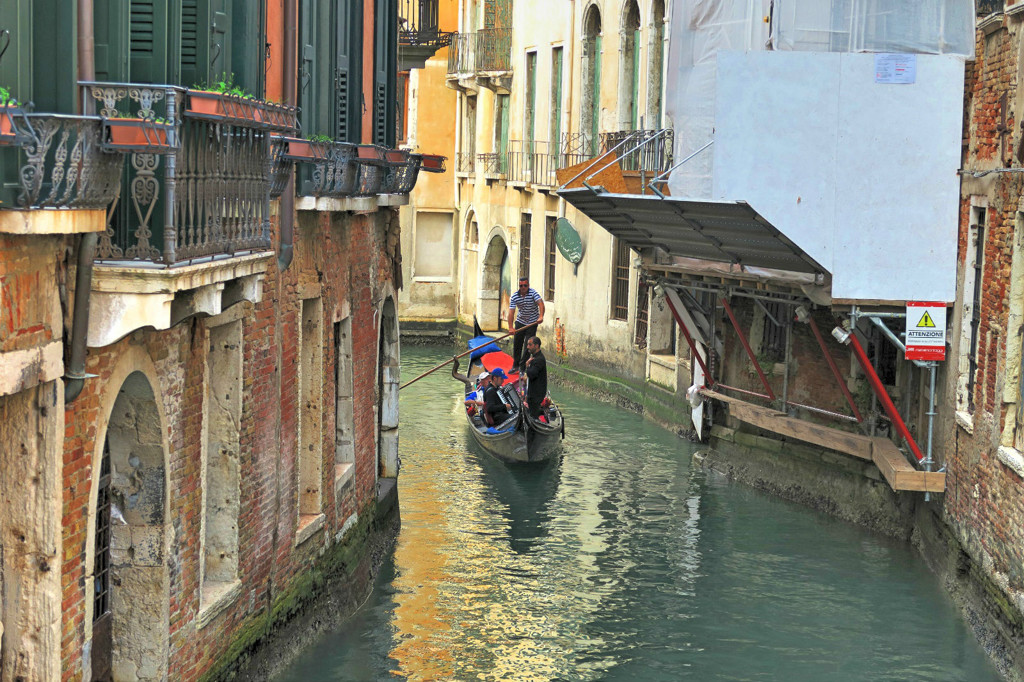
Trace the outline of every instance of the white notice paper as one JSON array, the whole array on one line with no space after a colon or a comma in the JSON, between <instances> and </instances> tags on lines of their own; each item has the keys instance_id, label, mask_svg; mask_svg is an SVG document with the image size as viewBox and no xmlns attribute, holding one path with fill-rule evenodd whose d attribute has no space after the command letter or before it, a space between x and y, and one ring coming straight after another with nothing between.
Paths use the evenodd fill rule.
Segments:
<instances>
[{"instance_id":1,"label":"white notice paper","mask_svg":"<svg viewBox=\"0 0 1024 682\"><path fill-rule=\"evenodd\" d=\"M877 53L875 57L875 82L886 84L913 84L916 79L916 54Z\"/></svg>"}]
</instances>

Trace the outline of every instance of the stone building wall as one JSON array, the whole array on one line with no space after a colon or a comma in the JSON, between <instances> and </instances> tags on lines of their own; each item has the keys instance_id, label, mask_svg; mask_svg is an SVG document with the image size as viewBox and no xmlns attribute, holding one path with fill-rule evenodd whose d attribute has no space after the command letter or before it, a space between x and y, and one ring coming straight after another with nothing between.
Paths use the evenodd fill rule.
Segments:
<instances>
[{"instance_id":1,"label":"stone building wall","mask_svg":"<svg viewBox=\"0 0 1024 682\"><path fill-rule=\"evenodd\" d=\"M121 583L113 587L113 609L136 621L132 628L115 616L115 669L127 679L198 679L230 670L238 657L256 649L259 641L303 609L322 565L353 542L363 543L377 503L378 338L382 324L397 324L384 314L387 298L395 299L393 254L385 246L398 233L396 212L382 209L371 214L300 212L296 221L294 263L281 273L271 255L260 303L242 302L213 317L187 319L164 331L137 331L107 347L90 349L86 371L95 375L65 414L62 560L55 569L61 580L61 680L87 680L91 657L95 515L100 464L106 441L111 448L113 498L126 521L113 520L112 558ZM353 466L336 467L336 330L347 317L351 334ZM231 381L220 380L223 373L238 377L241 394L236 445L222 437L210 410L222 409L231 396L209 396L212 387L230 391ZM300 514L300 444L317 446L319 475L307 486L319 495L320 514ZM317 301L304 309L319 311L319 367L303 356L303 301ZM299 400L303 372L314 372L319 395ZM235 328L240 328L239 363L223 361ZM211 497L236 493L237 528L230 529L231 506ZM211 339L226 346L209 361ZM222 553L214 562L204 560L204 548ZM237 449L237 454L208 451L211 447ZM301 433L310 424L319 425L319 433ZM214 504L222 521L212 526ZM237 558L228 555L237 536Z\"/></svg>"}]
</instances>

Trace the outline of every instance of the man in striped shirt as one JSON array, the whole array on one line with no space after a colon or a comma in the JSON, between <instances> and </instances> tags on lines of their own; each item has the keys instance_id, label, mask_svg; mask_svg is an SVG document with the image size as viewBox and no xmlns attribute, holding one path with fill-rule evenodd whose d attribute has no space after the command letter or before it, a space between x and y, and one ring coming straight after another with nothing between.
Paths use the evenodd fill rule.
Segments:
<instances>
[{"instance_id":1,"label":"man in striped shirt","mask_svg":"<svg viewBox=\"0 0 1024 682\"><path fill-rule=\"evenodd\" d=\"M522 277L518 281L519 289L511 296L508 317L509 328L517 330L514 337L512 372L517 371L524 366L525 360L524 344L527 339L535 335L543 318L545 309L543 300L539 293L530 287L528 278Z\"/></svg>"}]
</instances>

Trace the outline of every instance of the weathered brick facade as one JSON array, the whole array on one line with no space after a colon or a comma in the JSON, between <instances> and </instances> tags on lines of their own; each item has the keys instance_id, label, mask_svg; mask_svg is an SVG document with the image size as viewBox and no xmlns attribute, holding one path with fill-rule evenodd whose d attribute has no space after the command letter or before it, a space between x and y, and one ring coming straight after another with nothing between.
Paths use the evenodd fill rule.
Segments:
<instances>
[{"instance_id":1,"label":"weathered brick facade","mask_svg":"<svg viewBox=\"0 0 1024 682\"><path fill-rule=\"evenodd\" d=\"M958 254L960 283L957 302L951 314L952 354L944 369L947 400L942 402L941 438L947 469L947 492L943 499L944 517L972 561L1002 594L997 602L1007 622L1024 623L1024 468L1016 411L1020 402L1021 316L1022 301L1020 259L1024 258L1021 194L1024 189L1024 134L1019 123L1024 94L1019 88L1024 17L1008 9L979 20L975 62L968 63L965 99L964 145ZM981 253L978 290L967 286ZM971 346L971 316L977 317L977 331ZM969 360L976 362L973 377Z\"/></svg>"},{"instance_id":2,"label":"weathered brick facade","mask_svg":"<svg viewBox=\"0 0 1024 682\"><path fill-rule=\"evenodd\" d=\"M382 313L387 299L394 299L393 262L385 246L399 225L390 208L368 214L304 212L297 221L295 261L283 274L274 263L267 272L262 299L256 306L246 301L214 318L191 318L165 331L138 331L108 347L89 350L87 372L96 375L64 413L62 543L59 571L61 582L61 679L86 680L91 611L93 525L99 460L117 396L128 375L142 372L155 397L164 444L167 490L165 526L170 530L160 558L167 571L167 676L172 679L198 679L223 663L222 657L240 641L252 646L254 622L266 634L285 594L291 610L301 607L302 594L294 592L314 566L356 535L338 536L345 524L371 522L377 500L377 421L380 326L396 322ZM203 518L203 449L209 331L222 318L240 319L243 331L243 389L240 431L240 478L238 532L238 589L231 602L200 627ZM297 474L298 415L299 321L302 299L320 298L323 305L322 434L323 508L322 527L296 544L299 525ZM335 499L335 342L332 322L350 315L353 331L354 475ZM7 306L11 317L25 321L19 329L41 327L33 298L19 291L17 299L30 303ZM47 285L53 287L53 243L49 252Z\"/></svg>"}]
</instances>

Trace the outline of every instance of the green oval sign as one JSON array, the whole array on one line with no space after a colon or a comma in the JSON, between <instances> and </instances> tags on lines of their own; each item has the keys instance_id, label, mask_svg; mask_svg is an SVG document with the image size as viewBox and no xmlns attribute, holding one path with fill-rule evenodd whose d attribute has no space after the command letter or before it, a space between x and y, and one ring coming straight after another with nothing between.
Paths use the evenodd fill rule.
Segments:
<instances>
[{"instance_id":1,"label":"green oval sign","mask_svg":"<svg viewBox=\"0 0 1024 682\"><path fill-rule=\"evenodd\" d=\"M555 243L558 249L565 258L570 262L577 265L582 259L584 251L581 238L579 234L569 221L565 218L559 218L556 223Z\"/></svg>"}]
</instances>

